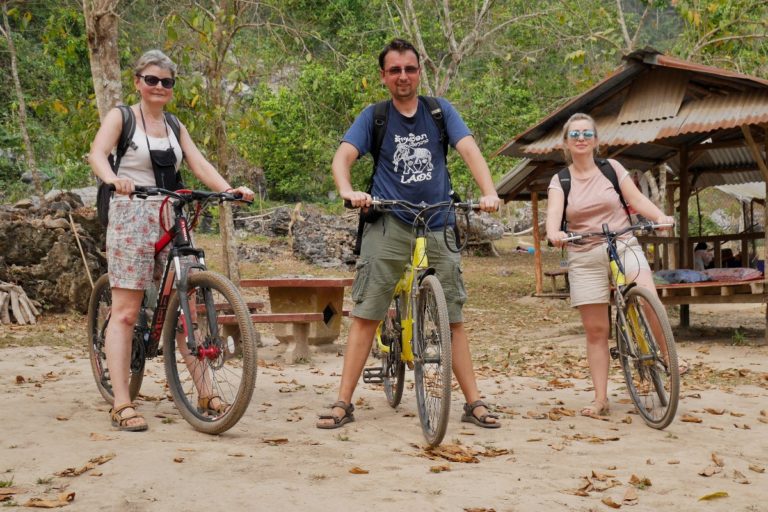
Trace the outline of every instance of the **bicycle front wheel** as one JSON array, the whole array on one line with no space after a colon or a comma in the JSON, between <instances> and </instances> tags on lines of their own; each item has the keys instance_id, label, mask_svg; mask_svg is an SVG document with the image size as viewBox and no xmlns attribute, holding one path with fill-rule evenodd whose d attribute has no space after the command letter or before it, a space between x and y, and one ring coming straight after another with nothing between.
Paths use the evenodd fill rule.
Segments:
<instances>
[{"instance_id":1,"label":"bicycle front wheel","mask_svg":"<svg viewBox=\"0 0 768 512\"><path fill-rule=\"evenodd\" d=\"M393 299L385 319L382 323L381 330L382 343L390 349L388 353L381 352L383 384L388 403L393 408L398 406L402 398L404 386L405 365L401 358L402 354L401 300L397 295Z\"/></svg>"},{"instance_id":2,"label":"bicycle front wheel","mask_svg":"<svg viewBox=\"0 0 768 512\"><path fill-rule=\"evenodd\" d=\"M90 364L97 387L101 395L108 403L112 404L114 400L112 384L106 361L105 342L106 330L111 317L112 297L108 275L104 273L95 283L90 297L87 318L88 347ZM142 346L134 332L129 381L129 392L131 401L135 400L139 393L143 380L145 361L143 351L136 353Z\"/></svg>"},{"instance_id":3,"label":"bicycle front wheel","mask_svg":"<svg viewBox=\"0 0 768 512\"><path fill-rule=\"evenodd\" d=\"M164 360L167 380L174 401L179 412L195 429L208 434L220 434L235 425L245 412L251 400L255 383L257 334L254 329L247 305L236 288L226 277L209 270L189 275L187 295L191 314L186 320L180 304L179 292L175 291L171 297L163 331ZM188 332L192 333L195 346L188 346Z\"/></svg>"},{"instance_id":4,"label":"bicycle front wheel","mask_svg":"<svg viewBox=\"0 0 768 512\"><path fill-rule=\"evenodd\" d=\"M663 429L673 421L677 409L679 397L679 372L676 348L666 311L655 293L635 285L627 294L624 314L617 316L617 331L624 341L624 347L620 351L620 358L629 394L639 413L647 424L654 428Z\"/></svg>"},{"instance_id":5,"label":"bicycle front wheel","mask_svg":"<svg viewBox=\"0 0 768 512\"><path fill-rule=\"evenodd\" d=\"M423 433L430 447L440 445L446 431L450 407L451 381L451 334L445 297L441 284L434 275L429 275L422 280L417 298L416 325L414 336L414 347L415 365L414 370L417 405Z\"/></svg>"}]
</instances>

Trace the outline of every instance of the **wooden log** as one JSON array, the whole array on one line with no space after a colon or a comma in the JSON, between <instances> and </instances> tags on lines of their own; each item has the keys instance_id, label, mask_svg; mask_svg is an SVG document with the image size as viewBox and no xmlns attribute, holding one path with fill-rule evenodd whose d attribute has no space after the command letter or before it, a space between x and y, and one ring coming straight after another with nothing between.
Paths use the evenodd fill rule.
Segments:
<instances>
[{"instance_id":1,"label":"wooden log","mask_svg":"<svg viewBox=\"0 0 768 512\"><path fill-rule=\"evenodd\" d=\"M10 301L10 294L4 291L0 291L0 323L5 324L11 324L10 314L8 309Z\"/></svg>"},{"instance_id":2,"label":"wooden log","mask_svg":"<svg viewBox=\"0 0 768 512\"><path fill-rule=\"evenodd\" d=\"M19 300L20 306L26 316L26 319L29 324L36 324L36 319L30 307L30 302L26 294L22 291L19 295Z\"/></svg>"},{"instance_id":3,"label":"wooden log","mask_svg":"<svg viewBox=\"0 0 768 512\"><path fill-rule=\"evenodd\" d=\"M10 294L11 298L11 308L17 323L20 325L25 325L26 323L20 307L19 300L18 292L15 290L11 290Z\"/></svg>"}]
</instances>

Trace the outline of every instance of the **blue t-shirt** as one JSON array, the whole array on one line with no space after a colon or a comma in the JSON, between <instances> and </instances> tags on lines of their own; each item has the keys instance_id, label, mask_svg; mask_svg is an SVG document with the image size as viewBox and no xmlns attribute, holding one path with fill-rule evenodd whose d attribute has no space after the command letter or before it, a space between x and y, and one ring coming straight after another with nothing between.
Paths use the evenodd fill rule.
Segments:
<instances>
[{"instance_id":1,"label":"blue t-shirt","mask_svg":"<svg viewBox=\"0 0 768 512\"><path fill-rule=\"evenodd\" d=\"M381 199L398 199L416 203L423 201L432 204L450 199L450 182L440 137L440 132L425 103L420 100L417 111L411 119L402 115L390 101L388 108L387 125L373 182L371 196ZM373 141L374 105L369 105L357 118L341 140L351 144L358 150L360 158L370 151ZM438 98L443 114L449 144L454 147L458 141L471 133L459 114L447 100ZM432 215L429 224L430 228L439 228L444 224L445 214ZM398 211L394 213L405 222L411 223L414 216Z\"/></svg>"}]
</instances>

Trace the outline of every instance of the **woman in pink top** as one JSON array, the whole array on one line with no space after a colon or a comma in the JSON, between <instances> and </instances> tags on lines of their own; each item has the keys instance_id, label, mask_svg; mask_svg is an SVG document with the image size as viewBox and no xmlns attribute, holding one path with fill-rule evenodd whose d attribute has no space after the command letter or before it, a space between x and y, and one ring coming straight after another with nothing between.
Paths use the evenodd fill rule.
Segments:
<instances>
[{"instance_id":1,"label":"woman in pink top","mask_svg":"<svg viewBox=\"0 0 768 512\"><path fill-rule=\"evenodd\" d=\"M571 305L579 309L587 340L587 355L595 393L594 401L580 411L585 416L603 415L609 412L607 389L610 357L608 344L609 326L608 306L610 298L609 265L605 242L593 237L582 245L567 244L568 256ZM604 223L617 230L629 226L629 220L611 181L604 176L594 159L598 149L598 136L594 120L586 114L576 113L563 126L563 152L570 165L571 185L566 212L569 232L601 231ZM617 176L622 196L633 209L645 217L661 224L674 223L674 218L665 215L646 197L640 192L624 167L615 160L609 160ZM651 271L637 240L629 233L618 246L628 280L634 279L639 285L655 292ZM562 239L568 235L560 229L565 199L559 179L555 174L549 186L547 213L547 237L555 247L563 247Z\"/></svg>"}]
</instances>

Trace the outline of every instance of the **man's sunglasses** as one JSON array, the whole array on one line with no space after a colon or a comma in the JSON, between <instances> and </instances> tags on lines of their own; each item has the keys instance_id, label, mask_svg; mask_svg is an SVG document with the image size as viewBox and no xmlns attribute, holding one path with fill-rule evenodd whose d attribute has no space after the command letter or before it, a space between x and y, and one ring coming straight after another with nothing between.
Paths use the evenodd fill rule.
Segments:
<instances>
[{"instance_id":1,"label":"man's sunglasses","mask_svg":"<svg viewBox=\"0 0 768 512\"><path fill-rule=\"evenodd\" d=\"M136 76L144 79L145 83L149 86L153 87L160 83L164 89L172 89L175 84L175 78L160 78L156 76L152 75L143 75L137 74Z\"/></svg>"},{"instance_id":2,"label":"man's sunglasses","mask_svg":"<svg viewBox=\"0 0 768 512\"><path fill-rule=\"evenodd\" d=\"M590 129L586 129L584 130L570 130L567 134L569 139L577 139L581 137L585 139L592 139L595 135L595 131Z\"/></svg>"},{"instance_id":3,"label":"man's sunglasses","mask_svg":"<svg viewBox=\"0 0 768 512\"><path fill-rule=\"evenodd\" d=\"M407 66L403 68L399 67L394 67L390 68L385 71L388 75L393 77L401 75L404 70L407 75L414 75L419 72L420 68L416 66Z\"/></svg>"}]
</instances>

